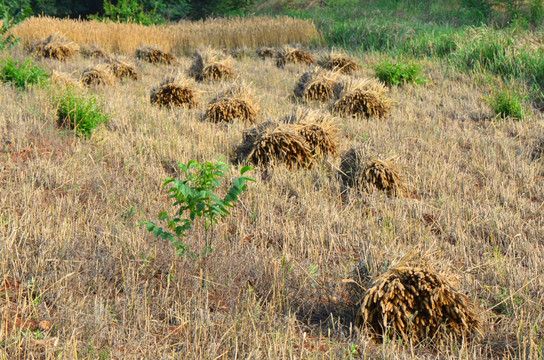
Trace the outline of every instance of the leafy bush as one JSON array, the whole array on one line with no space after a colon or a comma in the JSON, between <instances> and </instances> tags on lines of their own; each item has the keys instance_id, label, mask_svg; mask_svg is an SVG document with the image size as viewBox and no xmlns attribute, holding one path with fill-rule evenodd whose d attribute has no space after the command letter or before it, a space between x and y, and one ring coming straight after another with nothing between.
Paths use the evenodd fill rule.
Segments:
<instances>
[{"instance_id":1,"label":"leafy bush","mask_svg":"<svg viewBox=\"0 0 544 360\"><path fill-rule=\"evenodd\" d=\"M526 115L527 111L523 105L524 97L514 90L504 89L495 93L493 96L486 99L493 109L497 114L497 117L503 118L510 117L517 120L522 120Z\"/></svg>"},{"instance_id":2,"label":"leafy bush","mask_svg":"<svg viewBox=\"0 0 544 360\"><path fill-rule=\"evenodd\" d=\"M36 84L40 85L45 83L49 77L49 73L42 68L33 64L31 59L27 59L25 62L21 63L10 58L7 58L0 63L0 81L4 82L8 82L20 89L24 89L29 86Z\"/></svg>"},{"instance_id":3,"label":"leafy bush","mask_svg":"<svg viewBox=\"0 0 544 360\"><path fill-rule=\"evenodd\" d=\"M424 77L420 74L421 70L419 66L413 63L393 63L389 61L383 61L383 62L374 67L377 77L382 81L388 85L401 85L407 83L413 83L420 84L424 82Z\"/></svg>"},{"instance_id":4,"label":"leafy bush","mask_svg":"<svg viewBox=\"0 0 544 360\"><path fill-rule=\"evenodd\" d=\"M108 121L108 115L104 113L102 106L98 104L96 98L90 98L79 96L75 93L73 89L68 89L57 97L57 111L58 125L73 129L79 136L89 137L97 126Z\"/></svg>"},{"instance_id":5,"label":"leafy bush","mask_svg":"<svg viewBox=\"0 0 544 360\"><path fill-rule=\"evenodd\" d=\"M105 0L103 7L104 13L103 17L96 15L90 17L97 20L110 19L114 21L125 22L133 22L148 25L164 23L164 19L154 9L147 11L142 3L138 1L120 0L115 3Z\"/></svg>"},{"instance_id":6,"label":"leafy bush","mask_svg":"<svg viewBox=\"0 0 544 360\"><path fill-rule=\"evenodd\" d=\"M224 178L229 171L225 163L220 161L214 164L210 162L200 163L192 159L186 164L178 163L184 179L180 180L173 178L164 179L163 188L170 185L168 190L169 198L174 201L173 205L176 209L173 214L163 211L158 214L159 220L167 223L168 230L164 230L153 222L147 221L142 222L138 225L145 225L148 231L153 232L155 236L171 241L179 257L189 252L189 246L183 240L197 218L203 218L206 232L216 224L219 218L223 219L230 214L227 208L232 208L234 203L243 192L247 190L246 181L256 181L251 178L242 176L248 171L253 169L249 166L243 167L240 172L240 177L233 179L233 183L223 199L213 192L221 187L220 178ZM211 251L209 244L204 251Z\"/></svg>"}]
</instances>

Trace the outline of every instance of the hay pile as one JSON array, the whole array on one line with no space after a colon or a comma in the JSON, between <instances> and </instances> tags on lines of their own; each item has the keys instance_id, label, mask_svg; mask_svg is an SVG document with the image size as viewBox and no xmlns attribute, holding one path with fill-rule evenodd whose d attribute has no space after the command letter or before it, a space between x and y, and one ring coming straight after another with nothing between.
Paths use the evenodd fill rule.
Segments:
<instances>
[{"instance_id":1,"label":"hay pile","mask_svg":"<svg viewBox=\"0 0 544 360\"><path fill-rule=\"evenodd\" d=\"M170 53L164 51L156 47L152 46L145 46L137 49L136 53L136 57L141 60L149 62L153 64L160 63L170 65L174 65L178 64L178 61L174 55Z\"/></svg>"},{"instance_id":2,"label":"hay pile","mask_svg":"<svg viewBox=\"0 0 544 360\"><path fill-rule=\"evenodd\" d=\"M268 47L259 47L256 51L257 56L263 60L264 60L267 58L272 58L274 57L276 52L274 48Z\"/></svg>"},{"instance_id":3,"label":"hay pile","mask_svg":"<svg viewBox=\"0 0 544 360\"><path fill-rule=\"evenodd\" d=\"M366 292L359 309L356 320L357 325L367 324L377 336L397 336L408 342L417 343L424 340L437 340L450 335L461 337L481 332L481 322L475 308L470 302L467 296L457 290L445 276L434 272L425 264L410 265L401 264L390 269L372 283L372 287Z\"/></svg>"},{"instance_id":4,"label":"hay pile","mask_svg":"<svg viewBox=\"0 0 544 360\"><path fill-rule=\"evenodd\" d=\"M214 122L231 122L238 118L243 120L253 125L259 109L248 86L244 84L240 84L232 87L211 101L206 112L206 120Z\"/></svg>"},{"instance_id":5,"label":"hay pile","mask_svg":"<svg viewBox=\"0 0 544 360\"><path fill-rule=\"evenodd\" d=\"M312 65L316 63L315 57L307 51L287 46L277 52L276 57L276 63L277 67L282 68L288 63Z\"/></svg>"},{"instance_id":6,"label":"hay pile","mask_svg":"<svg viewBox=\"0 0 544 360\"><path fill-rule=\"evenodd\" d=\"M193 89L193 84L189 79L177 76L177 78L169 79L165 81L158 87L152 90L150 98L151 103L156 105L169 107L176 106L186 106L190 108L196 106L196 99L195 92Z\"/></svg>"},{"instance_id":7,"label":"hay pile","mask_svg":"<svg viewBox=\"0 0 544 360\"><path fill-rule=\"evenodd\" d=\"M409 188L401 173L401 169L395 164L394 158L390 158L385 160L372 159L370 160L366 159L361 150L352 148L345 154L342 157L340 168L340 176L346 186L352 187L362 192L367 192L375 189L386 192L388 196L406 196L409 192Z\"/></svg>"},{"instance_id":8,"label":"hay pile","mask_svg":"<svg viewBox=\"0 0 544 360\"><path fill-rule=\"evenodd\" d=\"M32 46L32 52L37 56L56 59L63 60L76 54L80 50L79 45L69 40L59 33L57 32L52 34L41 42L37 43Z\"/></svg>"},{"instance_id":9,"label":"hay pile","mask_svg":"<svg viewBox=\"0 0 544 360\"><path fill-rule=\"evenodd\" d=\"M192 64L188 72L189 76L193 77L196 81L211 80L219 80L233 77L234 75L232 68L230 57L227 56L211 49L207 49L202 52L195 52Z\"/></svg>"},{"instance_id":10,"label":"hay pile","mask_svg":"<svg viewBox=\"0 0 544 360\"><path fill-rule=\"evenodd\" d=\"M332 71L337 71L343 74L349 75L361 68L360 65L351 59L341 54L337 53L329 53L319 59L318 64L325 69Z\"/></svg>"},{"instance_id":11,"label":"hay pile","mask_svg":"<svg viewBox=\"0 0 544 360\"><path fill-rule=\"evenodd\" d=\"M391 106L391 102L386 96L388 89L380 82L369 79L363 79L355 80L349 79L341 85L341 89L336 89L338 100L332 105L332 110L340 115L360 117L368 118L372 117L383 118L388 114Z\"/></svg>"},{"instance_id":12,"label":"hay pile","mask_svg":"<svg viewBox=\"0 0 544 360\"><path fill-rule=\"evenodd\" d=\"M92 58L108 60L110 59L110 55L108 54L100 48L96 46L91 46L83 49L82 52L84 56Z\"/></svg>"},{"instance_id":13,"label":"hay pile","mask_svg":"<svg viewBox=\"0 0 544 360\"><path fill-rule=\"evenodd\" d=\"M316 68L314 70L304 73L300 78L295 86L294 92L295 96L303 99L307 101L310 100L315 100L325 102L334 97L335 93L335 89L339 83L339 74Z\"/></svg>"},{"instance_id":14,"label":"hay pile","mask_svg":"<svg viewBox=\"0 0 544 360\"><path fill-rule=\"evenodd\" d=\"M112 85L114 81L113 77L110 70L110 66L106 64L99 64L90 69L85 70L82 75L81 81L84 85L89 86L93 86Z\"/></svg>"},{"instance_id":15,"label":"hay pile","mask_svg":"<svg viewBox=\"0 0 544 360\"><path fill-rule=\"evenodd\" d=\"M72 88L81 89L82 87L81 83L73 79L71 75L66 73L54 71L53 70L50 79L52 83L57 85L61 87L62 88Z\"/></svg>"},{"instance_id":16,"label":"hay pile","mask_svg":"<svg viewBox=\"0 0 544 360\"><path fill-rule=\"evenodd\" d=\"M317 155L322 156L330 154L333 155L337 154L338 139L337 135L338 131L336 124L330 116L324 115L318 111L298 108L295 113L287 117L283 122L290 124L297 133L303 137L307 144L313 156Z\"/></svg>"},{"instance_id":17,"label":"hay pile","mask_svg":"<svg viewBox=\"0 0 544 360\"><path fill-rule=\"evenodd\" d=\"M255 165L265 166L283 163L289 168L300 167L310 167L313 161L313 157L310 149L304 138L295 130L293 126L286 124L279 125L271 120L243 132L243 139L241 144L235 149L233 161L239 163L246 161L253 163Z\"/></svg>"},{"instance_id":18,"label":"hay pile","mask_svg":"<svg viewBox=\"0 0 544 360\"><path fill-rule=\"evenodd\" d=\"M129 78L133 80L139 80L139 75L134 65L124 61L117 59L110 59L109 64L110 71L117 79Z\"/></svg>"}]
</instances>

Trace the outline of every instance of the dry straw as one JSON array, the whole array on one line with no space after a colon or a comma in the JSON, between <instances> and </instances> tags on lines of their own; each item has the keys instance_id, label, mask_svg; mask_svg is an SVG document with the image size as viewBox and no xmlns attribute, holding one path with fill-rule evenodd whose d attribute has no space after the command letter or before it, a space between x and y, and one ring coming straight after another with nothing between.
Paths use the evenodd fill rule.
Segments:
<instances>
[{"instance_id":1,"label":"dry straw","mask_svg":"<svg viewBox=\"0 0 544 360\"><path fill-rule=\"evenodd\" d=\"M176 106L186 106L190 108L196 106L196 100L195 91L193 88L194 83L191 80L181 76L164 81L160 86L152 90L150 98L151 103L156 105L169 107Z\"/></svg>"},{"instance_id":2,"label":"dry straw","mask_svg":"<svg viewBox=\"0 0 544 360\"><path fill-rule=\"evenodd\" d=\"M371 287L366 293L359 308L356 320L357 325L367 325L377 336L397 336L408 342L417 343L426 340L435 341L452 336L463 337L475 334L481 334L481 321L475 306L469 301L468 297L456 289L448 277L432 270L432 266L425 262L419 262L411 264L405 259L398 265L389 269L386 273L374 280Z\"/></svg>"},{"instance_id":3,"label":"dry straw","mask_svg":"<svg viewBox=\"0 0 544 360\"><path fill-rule=\"evenodd\" d=\"M139 75L134 65L119 59L111 59L109 62L109 67L112 74L118 79L129 78L133 80L139 80Z\"/></svg>"},{"instance_id":4,"label":"dry straw","mask_svg":"<svg viewBox=\"0 0 544 360\"><path fill-rule=\"evenodd\" d=\"M210 48L208 48L200 52L195 52L191 66L188 72L189 75L198 81L209 80L219 80L228 78L232 78L234 74L232 70L231 58L230 57Z\"/></svg>"},{"instance_id":5,"label":"dry straw","mask_svg":"<svg viewBox=\"0 0 544 360\"><path fill-rule=\"evenodd\" d=\"M328 115L324 115L320 111L298 108L295 112L283 121L291 124L294 130L304 138L313 156L317 155L321 156L329 154L334 155L337 153L338 139L338 131L335 121Z\"/></svg>"},{"instance_id":6,"label":"dry straw","mask_svg":"<svg viewBox=\"0 0 544 360\"><path fill-rule=\"evenodd\" d=\"M388 196L406 196L409 192L409 188L401 172L401 168L397 166L394 158L389 158L385 160L374 159L368 160L363 154L362 150L353 148L346 153L342 157L340 169L341 171L341 177L345 185L356 188L362 192L367 192L375 189L386 192Z\"/></svg>"},{"instance_id":7,"label":"dry straw","mask_svg":"<svg viewBox=\"0 0 544 360\"><path fill-rule=\"evenodd\" d=\"M231 122L238 118L249 123L253 124L256 118L259 109L251 90L248 85L242 83L233 86L225 91L221 94L211 101L206 112L206 120L214 122Z\"/></svg>"},{"instance_id":8,"label":"dry straw","mask_svg":"<svg viewBox=\"0 0 544 360\"><path fill-rule=\"evenodd\" d=\"M343 74L351 74L361 68L358 63L342 54L332 52L334 53L329 53L319 59L318 64L325 69L333 71L337 71Z\"/></svg>"},{"instance_id":9,"label":"dry straw","mask_svg":"<svg viewBox=\"0 0 544 360\"><path fill-rule=\"evenodd\" d=\"M91 46L83 48L82 53L84 56L92 58L108 60L110 59L110 55L104 51L104 50L97 46Z\"/></svg>"},{"instance_id":10,"label":"dry straw","mask_svg":"<svg viewBox=\"0 0 544 360\"><path fill-rule=\"evenodd\" d=\"M380 82L372 79L349 79L336 89L338 99L332 106L333 111L341 115L367 118L371 117L382 118L387 115L391 107L391 102L387 96L388 89Z\"/></svg>"},{"instance_id":11,"label":"dry straw","mask_svg":"<svg viewBox=\"0 0 544 360\"><path fill-rule=\"evenodd\" d=\"M37 43L32 46L32 51L35 55L46 58L51 58L61 60L65 60L65 59L74 55L80 50L79 45L69 40L64 36L57 32L55 32L45 39Z\"/></svg>"},{"instance_id":12,"label":"dry straw","mask_svg":"<svg viewBox=\"0 0 544 360\"><path fill-rule=\"evenodd\" d=\"M267 59L268 58L272 58L275 56L276 52L276 51L274 48L270 47L259 47L256 51L257 56L263 60Z\"/></svg>"},{"instance_id":13,"label":"dry straw","mask_svg":"<svg viewBox=\"0 0 544 360\"><path fill-rule=\"evenodd\" d=\"M153 64L162 63L160 64L175 65L179 63L176 58L172 53L166 52L159 48L155 46L145 46L137 49L136 53L136 57L141 60L149 62Z\"/></svg>"},{"instance_id":14,"label":"dry straw","mask_svg":"<svg viewBox=\"0 0 544 360\"><path fill-rule=\"evenodd\" d=\"M315 57L310 53L304 50L290 47L291 46L286 46L276 53L276 63L277 67L282 68L288 63L300 64L313 65L316 63Z\"/></svg>"},{"instance_id":15,"label":"dry straw","mask_svg":"<svg viewBox=\"0 0 544 360\"><path fill-rule=\"evenodd\" d=\"M317 68L307 72L302 75L295 86L294 95L305 100L315 100L325 102L334 97L335 89L338 85L340 77L338 73L328 71Z\"/></svg>"},{"instance_id":16,"label":"dry straw","mask_svg":"<svg viewBox=\"0 0 544 360\"><path fill-rule=\"evenodd\" d=\"M111 71L110 66L106 64L99 64L95 66L84 71L82 75L81 81L84 85L89 86L95 86L112 85L114 81Z\"/></svg>"},{"instance_id":17,"label":"dry straw","mask_svg":"<svg viewBox=\"0 0 544 360\"><path fill-rule=\"evenodd\" d=\"M82 84L74 79L70 74L61 72L53 71L52 72L50 79L53 83L63 88L75 88L80 89L82 88Z\"/></svg>"},{"instance_id":18,"label":"dry straw","mask_svg":"<svg viewBox=\"0 0 544 360\"><path fill-rule=\"evenodd\" d=\"M282 163L290 168L297 167L307 167L311 166L313 159L311 150L303 137L291 126L287 124L278 125L276 122L269 121L252 128L244 131L242 143L235 149L233 161L238 162L248 161L256 165L267 166Z\"/></svg>"}]
</instances>

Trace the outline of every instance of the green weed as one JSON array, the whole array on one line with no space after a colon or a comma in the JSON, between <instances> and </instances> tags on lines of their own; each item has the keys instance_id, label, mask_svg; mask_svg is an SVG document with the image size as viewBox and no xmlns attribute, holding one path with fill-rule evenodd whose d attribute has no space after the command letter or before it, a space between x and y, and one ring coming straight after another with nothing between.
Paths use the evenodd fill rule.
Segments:
<instances>
[{"instance_id":1,"label":"green weed","mask_svg":"<svg viewBox=\"0 0 544 360\"><path fill-rule=\"evenodd\" d=\"M32 85L42 85L46 83L50 75L49 73L39 66L33 64L32 59L28 59L22 63L11 58L7 58L0 63L0 81L10 83L20 89L24 89Z\"/></svg>"},{"instance_id":2,"label":"green weed","mask_svg":"<svg viewBox=\"0 0 544 360\"><path fill-rule=\"evenodd\" d=\"M387 60L375 66L376 76L382 81L388 85L402 85L408 83L422 84L425 80L421 73L421 69L419 65L412 63L394 63Z\"/></svg>"},{"instance_id":3,"label":"green weed","mask_svg":"<svg viewBox=\"0 0 544 360\"><path fill-rule=\"evenodd\" d=\"M510 117L516 120L523 120L527 113L528 112L523 105L524 97L520 95L517 91L506 89L504 89L497 92L490 97L486 99L493 109L497 115L497 117L504 118Z\"/></svg>"},{"instance_id":4,"label":"green weed","mask_svg":"<svg viewBox=\"0 0 544 360\"><path fill-rule=\"evenodd\" d=\"M68 89L56 98L58 125L74 130L79 136L89 137L97 126L108 121L109 117L104 111L102 106L98 104L97 99L93 97L85 97L76 94L73 89Z\"/></svg>"}]
</instances>

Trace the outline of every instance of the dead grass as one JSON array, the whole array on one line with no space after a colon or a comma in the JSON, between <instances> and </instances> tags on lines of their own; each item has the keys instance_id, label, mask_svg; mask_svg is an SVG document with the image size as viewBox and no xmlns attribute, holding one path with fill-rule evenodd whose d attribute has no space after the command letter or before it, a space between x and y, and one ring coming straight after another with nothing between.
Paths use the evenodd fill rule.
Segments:
<instances>
[{"instance_id":1,"label":"dead grass","mask_svg":"<svg viewBox=\"0 0 544 360\"><path fill-rule=\"evenodd\" d=\"M55 32L46 38L32 45L31 52L37 56L46 58L50 58L60 60L64 60L75 55L79 50L79 45L68 39L60 33Z\"/></svg>"},{"instance_id":2,"label":"dead grass","mask_svg":"<svg viewBox=\"0 0 544 360\"><path fill-rule=\"evenodd\" d=\"M182 358L187 359L322 359L366 358L371 359L542 359L542 298L544 263L542 211L544 188L544 162L530 159L544 132L541 114L535 110L522 122L489 122L492 111L483 99L490 90L470 76L445 68L447 64L424 60L428 84L392 88L387 96L399 106L391 107L387 121L359 121L338 117L338 153L354 147L365 149L364 155L399 154L395 164L409 175L411 197L386 197L382 191L344 192L341 183L333 174L341 160L331 157L307 170L283 165L259 168L246 174L257 179L232 210L232 215L207 232L197 223L184 240L199 254L210 241L214 252L205 259L176 258L171 244L136 226L142 220L156 220L158 212L172 208L162 185L164 178L181 176L172 163L223 159L243 140L246 124L238 120L225 126L201 120L207 104L216 96L219 83L209 82L194 83L200 106L165 109L149 104L149 91L163 80L169 69L144 62L140 63L141 79L85 91L95 96L111 116L109 123L99 126L88 140L57 128L55 110L49 90L36 87L23 91L1 84L0 155L0 284L9 279L17 290L0 291L0 359ZM455 275L455 287L484 309L484 332L482 339L444 339L434 348L398 340L374 343L370 329L354 327L356 304L341 281L364 259L368 264L368 277L375 279L396 266L395 260L415 248L432 252L437 274ZM251 82L262 109L259 119L281 119L296 106L287 100L300 73L295 75L257 58L245 58L232 64L240 78ZM77 75L97 62L80 56L77 61L35 60L46 69ZM380 57L365 52L360 61L370 66L359 71L368 77ZM29 54L17 46L9 52L19 62ZM240 172L236 163L230 163L229 181ZM190 67L191 58L181 57L179 71ZM116 24L107 24L114 44ZM38 326L43 321L50 322L49 330ZM326 105L312 104L326 114ZM145 38L146 43L163 45Z\"/></svg>"},{"instance_id":3,"label":"dead grass","mask_svg":"<svg viewBox=\"0 0 544 360\"><path fill-rule=\"evenodd\" d=\"M389 113L391 106L391 102L387 95L388 89L381 83L375 80L369 79L348 79L340 86L341 90L336 90L338 94L338 98L332 106L332 111L341 115L365 118L383 118Z\"/></svg>"},{"instance_id":4,"label":"dead grass","mask_svg":"<svg viewBox=\"0 0 544 360\"><path fill-rule=\"evenodd\" d=\"M312 21L296 19L289 17L278 17L256 16L257 17L223 19L219 18L195 22L187 21L165 26L147 26L131 23L106 23L91 21L52 18L48 17L31 17L15 27L11 32L17 37L21 37L23 45L28 46L40 40L43 34L59 32L65 35L81 46L99 46L107 52L128 55L132 55L144 44L151 44L178 55L190 54L202 47L209 46L218 49L232 49L246 47L255 49L261 46L279 46L290 43L310 44L319 36L316 27Z\"/></svg>"}]
</instances>

